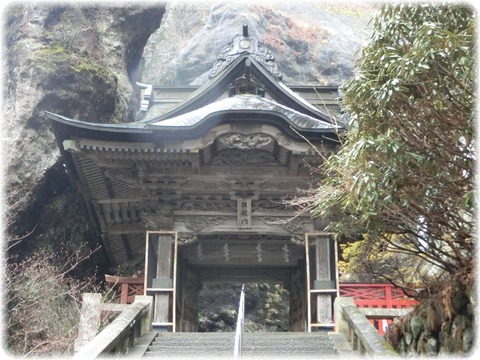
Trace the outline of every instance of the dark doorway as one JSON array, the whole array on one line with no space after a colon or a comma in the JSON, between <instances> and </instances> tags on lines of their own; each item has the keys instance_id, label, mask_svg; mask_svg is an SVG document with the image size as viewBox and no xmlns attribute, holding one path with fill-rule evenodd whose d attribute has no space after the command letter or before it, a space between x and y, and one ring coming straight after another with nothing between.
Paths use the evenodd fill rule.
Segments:
<instances>
[{"instance_id":1,"label":"dark doorway","mask_svg":"<svg viewBox=\"0 0 480 360\"><path fill-rule=\"evenodd\" d=\"M284 332L289 331L290 290L286 284L264 283L249 283L245 285L245 332L261 331L270 332ZM238 283L203 282L203 287L198 296L198 332L235 332L240 294L242 284Z\"/></svg>"}]
</instances>

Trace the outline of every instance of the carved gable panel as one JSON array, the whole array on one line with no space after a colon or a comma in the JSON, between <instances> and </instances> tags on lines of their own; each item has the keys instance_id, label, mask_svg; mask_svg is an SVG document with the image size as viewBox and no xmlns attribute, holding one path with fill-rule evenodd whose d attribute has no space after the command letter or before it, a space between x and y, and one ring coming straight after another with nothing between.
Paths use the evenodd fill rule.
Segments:
<instances>
[{"instance_id":1,"label":"carved gable panel","mask_svg":"<svg viewBox=\"0 0 480 360\"><path fill-rule=\"evenodd\" d=\"M204 165L225 166L233 166L254 165L271 166L286 165L289 151L279 145L276 139L268 134L258 132L249 134L233 133L223 134L215 139L211 145L206 147L202 151L202 161Z\"/></svg>"},{"instance_id":2,"label":"carved gable panel","mask_svg":"<svg viewBox=\"0 0 480 360\"><path fill-rule=\"evenodd\" d=\"M268 151L272 151L275 140L270 136L266 134L258 133L250 134L246 135L237 133L221 135L216 141L218 149L236 149L243 150L256 149L260 149Z\"/></svg>"},{"instance_id":3,"label":"carved gable panel","mask_svg":"<svg viewBox=\"0 0 480 360\"><path fill-rule=\"evenodd\" d=\"M207 165L226 166L258 165L270 166L279 165L272 153L261 150L253 149L224 149L210 161Z\"/></svg>"}]
</instances>

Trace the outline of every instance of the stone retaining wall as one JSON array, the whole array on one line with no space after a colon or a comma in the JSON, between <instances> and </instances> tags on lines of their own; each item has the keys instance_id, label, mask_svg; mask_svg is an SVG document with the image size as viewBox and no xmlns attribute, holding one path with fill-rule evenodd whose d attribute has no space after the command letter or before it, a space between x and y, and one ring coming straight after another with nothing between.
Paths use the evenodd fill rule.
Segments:
<instances>
[{"instance_id":1,"label":"stone retaining wall","mask_svg":"<svg viewBox=\"0 0 480 360\"><path fill-rule=\"evenodd\" d=\"M388 342L403 356L428 355L467 354L471 352L474 346L475 310L477 303L474 287L472 271L465 271L464 273L454 277L443 289L428 299L423 300L414 310L404 317L395 320L389 327L385 335Z\"/></svg>"}]
</instances>

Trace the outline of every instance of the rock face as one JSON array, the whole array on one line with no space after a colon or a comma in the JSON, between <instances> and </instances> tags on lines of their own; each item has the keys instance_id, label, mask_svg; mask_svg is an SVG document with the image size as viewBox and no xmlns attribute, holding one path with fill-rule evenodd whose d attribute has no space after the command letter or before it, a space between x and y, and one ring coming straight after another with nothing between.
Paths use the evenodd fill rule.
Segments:
<instances>
[{"instance_id":1,"label":"rock face","mask_svg":"<svg viewBox=\"0 0 480 360\"><path fill-rule=\"evenodd\" d=\"M254 36L273 52L284 82L290 85L305 85L309 84L338 85L353 76L354 51L360 47L370 34L368 22L374 12L372 5L321 3L309 1L296 2L263 2L259 5L253 2L219 2L212 5L192 2L171 4L161 27L153 34L146 47L143 82L161 85L173 85L202 84L208 80L208 73L221 49L228 45L235 36L241 33L243 23L248 24L249 34Z\"/></svg>"},{"instance_id":2,"label":"rock face","mask_svg":"<svg viewBox=\"0 0 480 360\"><path fill-rule=\"evenodd\" d=\"M133 6L91 6L30 3L13 3L3 12L4 40L6 50L5 85L3 109L4 119L3 156L5 175L7 225L10 239L26 238L10 250L16 253L25 253L26 249L33 250L38 244L54 246L58 243L73 242L73 237L84 242L92 239L87 222L63 168L57 145L44 115L44 110L75 118L104 122L120 122L133 121L138 102L131 83L136 78L143 48L150 34L159 26L164 10L164 5Z\"/></svg>"},{"instance_id":3,"label":"rock face","mask_svg":"<svg viewBox=\"0 0 480 360\"><path fill-rule=\"evenodd\" d=\"M454 354L467 354L471 352L474 340L475 309L477 304L476 293L474 289L472 266L465 268L463 272L455 276L445 284L444 288L430 298L424 300L410 313L406 316L397 320L389 326L385 336L389 342L400 354L405 356L426 355L430 356Z\"/></svg>"}]
</instances>

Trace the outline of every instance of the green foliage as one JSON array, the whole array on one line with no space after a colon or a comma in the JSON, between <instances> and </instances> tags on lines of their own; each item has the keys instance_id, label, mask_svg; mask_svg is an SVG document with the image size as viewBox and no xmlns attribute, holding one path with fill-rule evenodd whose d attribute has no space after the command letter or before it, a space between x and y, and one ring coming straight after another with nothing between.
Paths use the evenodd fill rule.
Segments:
<instances>
[{"instance_id":1,"label":"green foliage","mask_svg":"<svg viewBox=\"0 0 480 360\"><path fill-rule=\"evenodd\" d=\"M437 273L431 264L426 263L411 253L398 252L396 248L383 241L373 241L367 237L357 241L345 243L340 245L343 260L338 261L339 271L342 281L363 283L376 281L387 282L393 282L407 290L410 296L416 296L416 294L411 288L434 290L439 282L443 279L443 273ZM396 235L391 235L389 241L394 243L398 240L395 239Z\"/></svg>"},{"instance_id":2,"label":"green foliage","mask_svg":"<svg viewBox=\"0 0 480 360\"><path fill-rule=\"evenodd\" d=\"M474 139L475 75L474 41L475 15L470 7L459 4L444 5L436 4L384 4L374 22L374 33L369 44L361 51L354 78L343 87L343 107L351 120L349 133L341 150L324 164L325 180L319 187L315 196L313 216L335 219L327 229L337 234L349 236L367 234L363 244L349 250L367 252L372 255L382 246L394 251L414 255L449 272L454 272L468 264L473 257L474 209Z\"/></svg>"}]
</instances>

